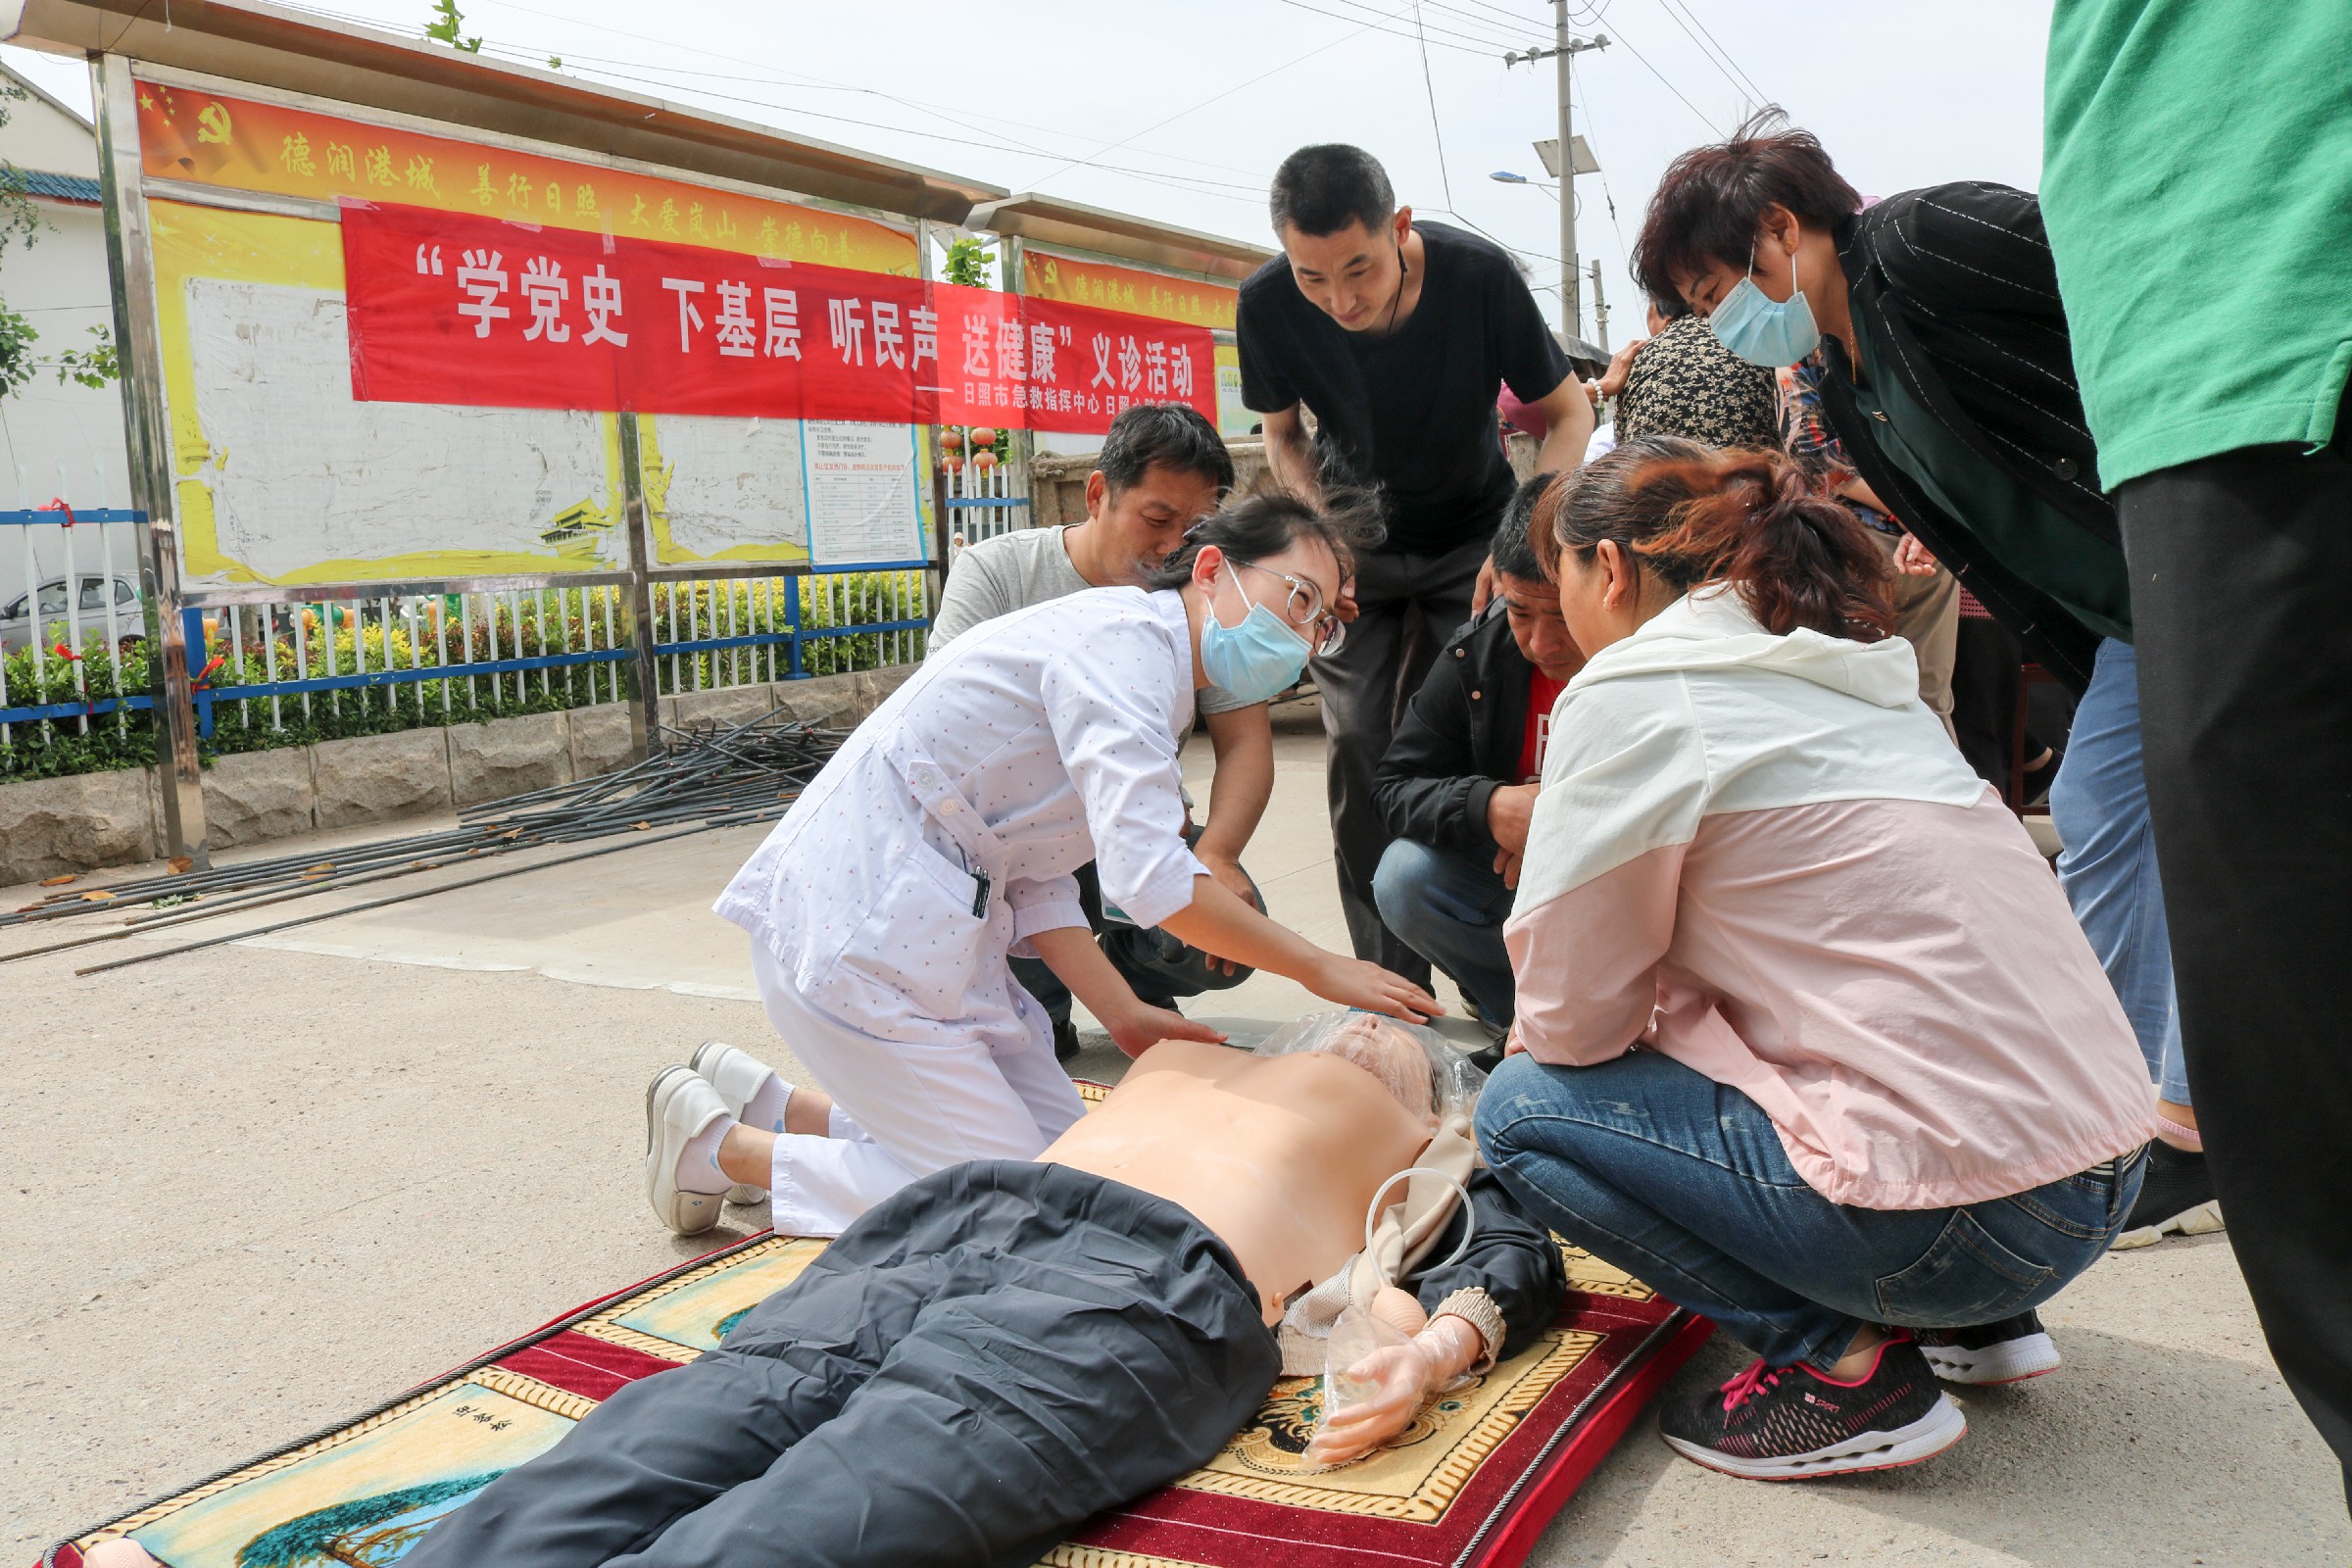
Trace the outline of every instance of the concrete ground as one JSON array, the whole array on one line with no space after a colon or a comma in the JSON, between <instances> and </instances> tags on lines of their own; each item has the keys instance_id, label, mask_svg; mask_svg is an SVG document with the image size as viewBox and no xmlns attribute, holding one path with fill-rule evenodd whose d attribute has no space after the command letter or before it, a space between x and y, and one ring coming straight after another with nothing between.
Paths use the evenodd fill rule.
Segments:
<instances>
[{"instance_id":1,"label":"concrete ground","mask_svg":"<svg viewBox=\"0 0 2352 1568\"><path fill-rule=\"evenodd\" d=\"M716 832L82 980L74 964L150 945L149 938L0 967L0 1568L30 1561L43 1544L357 1411L590 1298L760 1225L764 1212L736 1210L740 1227L687 1242L659 1229L641 1198L642 1086L710 1037L749 1044L797 1075L752 999L744 939L707 907L759 834ZM1821 1562L2109 1568L2203 1564L2276 1568L2352 1561L2352 1537L2335 1469L2267 1356L2225 1235L2107 1257L2043 1312L2069 1362L2055 1377L1966 1396L1971 1438L1933 1464L1888 1475L1784 1487L1739 1482L1678 1460L1641 1423L1553 1524L1532 1560L1548 1568L1702 1568ZM1323 814L1321 756L1311 709L1284 713L1275 802L1249 857L1276 915L1323 943L1344 946ZM1316 1005L1296 984L1262 976L1192 1009L1245 1035ZM1742 1358L1719 1342L1683 1373L1682 1390L1723 1381ZM1112 1079L1122 1060L1099 1036L1077 1071ZM0 934L0 955L35 945L20 928Z\"/></svg>"}]
</instances>

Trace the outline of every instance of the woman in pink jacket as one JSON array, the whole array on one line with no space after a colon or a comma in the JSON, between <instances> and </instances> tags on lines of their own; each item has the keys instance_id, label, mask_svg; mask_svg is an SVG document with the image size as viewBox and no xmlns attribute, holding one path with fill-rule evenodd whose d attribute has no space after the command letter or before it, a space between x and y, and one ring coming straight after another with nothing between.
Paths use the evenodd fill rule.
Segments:
<instances>
[{"instance_id":1,"label":"woman in pink jacket","mask_svg":"<svg viewBox=\"0 0 2352 1568\"><path fill-rule=\"evenodd\" d=\"M1685 1456L1740 1476L1781 1479L1914 1464L1958 1442L1967 1424L1936 1380L1990 1384L2051 1371L2059 1358L2033 1310L2102 1254L2132 1207L2152 1124L2150 1087L2132 1032L2050 872L2001 800L1972 772L1922 702L1910 645L1890 636L1882 556L1844 508L1816 498L1786 457L1656 438L1630 443L1547 491L1530 524L1587 665L1561 695L1507 939L1519 995L1513 1052L1483 1097L1477 1123L1488 1164L1554 1230L1720 1324L1762 1357L1721 1390L1664 1410L1661 1433Z\"/></svg>"}]
</instances>

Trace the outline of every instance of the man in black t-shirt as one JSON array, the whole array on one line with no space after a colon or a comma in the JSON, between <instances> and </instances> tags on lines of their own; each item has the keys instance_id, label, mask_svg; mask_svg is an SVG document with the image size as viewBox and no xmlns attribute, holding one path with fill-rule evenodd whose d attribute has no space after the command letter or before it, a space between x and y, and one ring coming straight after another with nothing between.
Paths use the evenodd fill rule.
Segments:
<instances>
[{"instance_id":1,"label":"man in black t-shirt","mask_svg":"<svg viewBox=\"0 0 2352 1568\"><path fill-rule=\"evenodd\" d=\"M1320 144L1295 152L1276 173L1269 205L1285 256L1261 268L1241 289L1237 330L1245 403L1263 417L1268 464L1277 482L1312 498L1342 486L1378 486L1389 533L1382 549L1364 558L1339 612L1352 618L1342 649L1313 665L1328 738L1328 787L1342 902L1355 955L1427 984L1428 964L1381 924L1371 883L1390 837L1372 797L1373 774L1398 718L1441 646L1495 590L1488 544L1515 486L1501 444L1495 400L1503 384L1550 420L1538 465L1544 472L1575 468L1593 427L1592 409L1512 257L1494 243L1446 225L1412 220L1377 161L1355 147ZM1318 425L1310 441L1301 413L1310 409Z\"/></svg>"}]
</instances>

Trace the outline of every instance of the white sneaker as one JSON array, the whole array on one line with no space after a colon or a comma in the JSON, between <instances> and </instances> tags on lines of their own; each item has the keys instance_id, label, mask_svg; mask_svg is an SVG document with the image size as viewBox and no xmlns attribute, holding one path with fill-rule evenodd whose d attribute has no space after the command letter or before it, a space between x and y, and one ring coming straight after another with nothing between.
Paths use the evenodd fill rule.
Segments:
<instances>
[{"instance_id":1,"label":"white sneaker","mask_svg":"<svg viewBox=\"0 0 2352 1568\"><path fill-rule=\"evenodd\" d=\"M730 1113L714 1089L689 1067L674 1064L658 1073L647 1093L647 1147L645 1166L648 1199L658 1218L679 1235L696 1235L711 1229L721 1218L723 1193L683 1191L678 1182L678 1169L688 1144Z\"/></svg>"},{"instance_id":2,"label":"white sneaker","mask_svg":"<svg viewBox=\"0 0 2352 1568\"><path fill-rule=\"evenodd\" d=\"M739 1048L711 1040L700 1046L690 1059L691 1069L716 1090L729 1114L741 1121L747 1104L774 1070ZM769 1194L766 1188L738 1184L727 1190L726 1200L748 1206L768 1201Z\"/></svg>"}]
</instances>

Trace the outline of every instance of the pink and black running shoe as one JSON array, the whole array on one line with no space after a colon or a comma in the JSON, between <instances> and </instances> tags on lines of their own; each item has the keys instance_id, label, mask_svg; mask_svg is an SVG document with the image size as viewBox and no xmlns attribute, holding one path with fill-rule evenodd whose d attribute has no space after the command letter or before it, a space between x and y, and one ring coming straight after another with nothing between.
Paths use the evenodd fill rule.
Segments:
<instances>
[{"instance_id":1,"label":"pink and black running shoe","mask_svg":"<svg viewBox=\"0 0 2352 1568\"><path fill-rule=\"evenodd\" d=\"M1835 1380L1801 1364L1774 1368L1759 1360L1716 1391L1669 1402L1660 1412L1660 1435L1678 1452L1702 1465L1750 1480L1793 1480L1894 1468L1922 1462L1958 1443L1968 1430L1962 1411L1943 1395L1924 1355L1905 1330L1881 1346L1867 1374L1851 1383Z\"/></svg>"}]
</instances>

